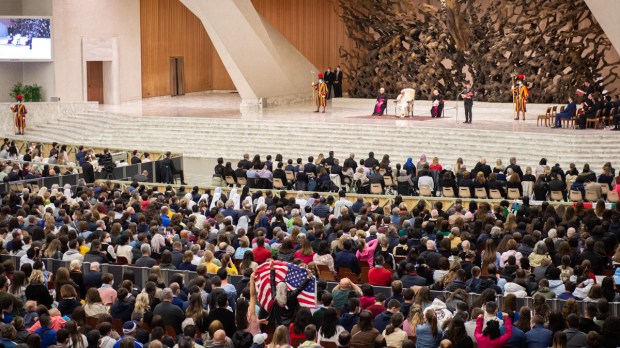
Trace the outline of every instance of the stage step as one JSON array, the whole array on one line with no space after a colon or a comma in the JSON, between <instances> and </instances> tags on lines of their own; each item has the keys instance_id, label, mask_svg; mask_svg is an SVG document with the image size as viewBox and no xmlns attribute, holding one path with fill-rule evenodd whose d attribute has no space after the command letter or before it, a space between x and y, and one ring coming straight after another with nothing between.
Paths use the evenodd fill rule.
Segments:
<instances>
[{"instance_id":1,"label":"stage step","mask_svg":"<svg viewBox=\"0 0 620 348\"><path fill-rule=\"evenodd\" d=\"M337 157L343 159L351 152L356 154L356 159L366 158L369 151L374 151L376 158L380 160L385 153L389 154L392 164L404 163L407 157L412 157L416 163L421 153L425 153L430 161L433 156L439 157L440 163L453 165L458 157L463 158L469 170L483 156L492 167L496 158L501 158L506 166L509 157L516 156L521 166L536 166L541 157L546 157L549 164L559 163L566 169L571 161L579 167L588 162L597 172L605 162L614 160L613 154L620 152L620 144L615 137L604 136L606 131L600 131L600 137L569 130L561 133L549 134L457 128L429 128L417 123L406 126L367 124L322 123L298 121L285 122L255 119L233 119L184 117L130 116L100 111L91 112L68 115L58 120L28 131L27 139L64 142L104 147L118 147L132 149L181 152L190 157L207 158L223 157L236 163L243 153L267 155L282 154L285 159L301 157L305 161L309 155L316 156L320 152L326 155L329 150L334 150Z\"/></svg>"}]
</instances>

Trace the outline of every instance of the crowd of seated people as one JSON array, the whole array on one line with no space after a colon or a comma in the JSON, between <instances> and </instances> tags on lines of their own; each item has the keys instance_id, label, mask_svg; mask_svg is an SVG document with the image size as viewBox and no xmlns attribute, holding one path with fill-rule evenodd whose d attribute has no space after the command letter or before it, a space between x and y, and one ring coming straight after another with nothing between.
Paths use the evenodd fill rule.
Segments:
<instances>
[{"instance_id":1,"label":"crowd of seated people","mask_svg":"<svg viewBox=\"0 0 620 348\"><path fill-rule=\"evenodd\" d=\"M594 193L590 200L594 201L606 196L607 191L614 190L620 193L620 186L615 186L620 179L615 176L615 170L609 162L604 165L598 176L586 163L580 172L572 162L566 171L559 164L549 165L547 159L542 158L537 166L522 168L513 156L508 166L504 166L499 158L492 169L485 159L480 159L469 171L460 157L454 166L441 164L436 156L428 163L426 156L422 155L416 164L410 157L403 166L399 163L393 166L387 153L380 162L374 157L374 153L370 152L368 158L357 162L353 153L342 162L330 151L327 158L321 154L316 159L311 155L304 164L301 158L284 160L281 154L276 155L274 160L269 154L263 161L258 154L251 161L248 153L237 164L236 170L232 168L232 163L219 158L215 168L214 182L216 186L238 183L240 180L252 188L270 189L275 188L280 189L284 188L304 191L335 192L342 187L361 193L371 193L371 184L381 185L380 193L397 193L401 195L415 195L421 193L420 186L427 186L432 195L445 195L444 188L450 188L454 197L469 197L488 198L494 196L498 198L513 198L528 197L537 201L551 200L551 192L558 192L562 200L567 200L569 191L578 191L585 200L587 190ZM277 187L273 186L274 179L278 179L281 184ZM517 195L509 195L510 189L514 189ZM475 192L482 189L482 197Z\"/></svg>"},{"instance_id":2,"label":"crowd of seated people","mask_svg":"<svg viewBox=\"0 0 620 348\"><path fill-rule=\"evenodd\" d=\"M361 196L352 203L341 190L334 198L299 192L295 198L285 198L285 192L233 190L226 197L220 188L201 194L196 186L189 192L168 187L161 193L137 183L123 187L99 181L78 193L57 192L53 194L7 193L0 195L0 253L19 257L19 268L9 259L0 265L1 343L6 346L48 347L55 346L86 347L304 347L472 347L475 343L482 347L619 347L618 318L610 313L611 303L620 301L611 273L620 262L620 207L608 208L603 200L586 209L583 203L554 207L547 202L532 207L526 198L521 204L474 202L464 207L460 199L448 210L439 201L429 208L424 201L408 207L399 195L388 205L365 201ZM316 308L300 307L294 298L295 289L276 287L270 313L259 307L254 272L258 266L275 260L294 263L306 268L318 279ZM138 284L130 267L119 280L101 270L105 262L148 268L149 277ZM183 274L175 273L164 283L163 269L196 271L197 277L186 283ZM64 260L68 266L49 272L41 258ZM374 286L390 286L390 297L376 292ZM561 299L561 310L553 310L547 299ZM532 306L517 306L518 298L531 297ZM328 292L325 280L339 279L337 286ZM231 274L244 277L236 286L229 283ZM446 294L432 297L431 290L444 290ZM89 262L89 272L82 272L82 263ZM495 296L503 296L500 309ZM472 302L469 293L478 294Z\"/></svg>"}]
</instances>

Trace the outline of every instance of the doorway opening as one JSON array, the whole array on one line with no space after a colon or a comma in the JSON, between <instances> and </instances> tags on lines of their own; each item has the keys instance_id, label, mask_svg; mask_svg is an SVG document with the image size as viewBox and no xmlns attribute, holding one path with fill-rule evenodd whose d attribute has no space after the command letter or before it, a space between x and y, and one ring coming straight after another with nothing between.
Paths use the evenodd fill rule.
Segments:
<instances>
[{"instance_id":1,"label":"doorway opening","mask_svg":"<svg viewBox=\"0 0 620 348\"><path fill-rule=\"evenodd\" d=\"M185 94L184 66L184 57L170 57L170 96L179 96Z\"/></svg>"}]
</instances>

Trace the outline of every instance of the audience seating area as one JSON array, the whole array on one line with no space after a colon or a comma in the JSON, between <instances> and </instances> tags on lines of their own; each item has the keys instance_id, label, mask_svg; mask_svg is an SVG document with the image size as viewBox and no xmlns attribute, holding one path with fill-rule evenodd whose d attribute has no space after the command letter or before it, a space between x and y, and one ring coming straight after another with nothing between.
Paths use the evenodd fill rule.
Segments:
<instances>
[{"instance_id":1,"label":"audience seating area","mask_svg":"<svg viewBox=\"0 0 620 348\"><path fill-rule=\"evenodd\" d=\"M475 326L478 312L493 320L500 314L519 317L515 327L525 332L518 346L529 346L541 338L543 347L552 346L552 338L576 330L602 341L601 347L616 346L620 307L616 269L620 264L620 207L600 199L617 200L615 172L610 163L598 177L587 167L580 173L546 165L546 160L521 175L513 158L509 167L494 171L482 160L469 172L422 161L399 171L387 161L359 171L358 179L349 181L335 158L314 163L302 171L260 161L233 173L221 159L214 171L221 186L186 188L183 184L128 181L128 165L120 176L125 180L98 180L87 184L80 181L83 173L9 182L0 196L0 256L5 273L0 274L0 295L12 301L0 301L0 306L22 318L28 310L20 299L38 302L39 326L52 326L18 338L21 345L45 336L48 329L59 342L68 334L72 340L98 340L103 332L120 345L127 338L150 346L161 341L168 346L191 347L195 342L210 347L230 345L249 348L260 331L268 335L262 343L299 348L314 346L364 348L368 343L355 340L355 331L371 331L377 347L411 347L431 339L438 341L428 347L451 345L461 339L477 340L465 328ZM289 287L274 286L274 302L269 313L257 294L247 287L258 266L273 260L306 267L317 282L315 308L298 307ZM101 282L74 287L76 273L86 277L97 269L100 262ZM541 185L555 185L561 176L569 189L565 192L541 191ZM268 324L252 329L241 318L265 319ZM344 329L343 317L360 315L360 322ZM314 179L320 192L297 190L300 180L309 188ZM258 302L262 309L254 317L247 300ZM505 182L506 186L483 186L487 179ZM115 299L104 305L101 293L115 294ZM543 192L552 196L552 201L534 200ZM430 334L430 325L441 328L440 336ZM314 321L312 312L325 314L325 320ZM450 330L462 330L462 337L450 336ZM472 185L442 185L449 180ZM575 315L581 325L568 328ZM570 175L581 187L567 185ZM41 194L42 188L58 190L52 194ZM4 323L19 329L19 321ZM105 331L109 322L117 333ZM238 343L239 336L247 337L246 344ZM60 193L61 184L73 189ZM291 323L302 323L302 333ZM101 312L91 312L96 305L101 305ZM338 334L323 336L333 328ZM48 316L58 318L47 325Z\"/></svg>"}]
</instances>

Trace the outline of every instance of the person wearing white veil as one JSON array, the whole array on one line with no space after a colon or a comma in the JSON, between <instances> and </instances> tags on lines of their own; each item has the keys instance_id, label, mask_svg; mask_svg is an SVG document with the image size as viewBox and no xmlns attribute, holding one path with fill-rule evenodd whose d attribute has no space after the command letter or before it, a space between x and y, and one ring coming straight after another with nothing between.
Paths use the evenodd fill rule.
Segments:
<instances>
[{"instance_id":1,"label":"person wearing white veil","mask_svg":"<svg viewBox=\"0 0 620 348\"><path fill-rule=\"evenodd\" d=\"M203 201L207 204L208 204L209 200L209 195L206 193L205 193L201 195L199 201L198 199L198 204Z\"/></svg>"},{"instance_id":2,"label":"person wearing white veil","mask_svg":"<svg viewBox=\"0 0 620 348\"><path fill-rule=\"evenodd\" d=\"M247 233L248 232L249 224L249 217L245 215L240 217L239 218L238 222L236 226L235 233L238 233L239 230L242 229Z\"/></svg>"},{"instance_id":3,"label":"person wearing white veil","mask_svg":"<svg viewBox=\"0 0 620 348\"><path fill-rule=\"evenodd\" d=\"M304 216L305 214L305 206L306 206L308 202L305 198L303 191L298 191L297 194L295 201L295 203L299 205L301 214L301 216Z\"/></svg>"},{"instance_id":4,"label":"person wearing white veil","mask_svg":"<svg viewBox=\"0 0 620 348\"><path fill-rule=\"evenodd\" d=\"M69 184L65 184L64 187L63 195L69 200L71 200L73 195L73 193L71 191L71 185Z\"/></svg>"},{"instance_id":5,"label":"person wearing white veil","mask_svg":"<svg viewBox=\"0 0 620 348\"><path fill-rule=\"evenodd\" d=\"M265 205L265 197L263 196L261 196L256 199L256 204L255 204L257 211L258 209L261 205Z\"/></svg>"},{"instance_id":6,"label":"person wearing white veil","mask_svg":"<svg viewBox=\"0 0 620 348\"><path fill-rule=\"evenodd\" d=\"M192 197L192 193L187 193L184 197L187 201L187 207L185 207L189 210L191 210L194 205L197 204L193 201Z\"/></svg>"},{"instance_id":7,"label":"person wearing white veil","mask_svg":"<svg viewBox=\"0 0 620 348\"><path fill-rule=\"evenodd\" d=\"M231 199L233 201L234 205L234 210L239 210L240 208L240 196L237 192L237 188L232 188L230 192L229 199Z\"/></svg>"},{"instance_id":8,"label":"person wearing white veil","mask_svg":"<svg viewBox=\"0 0 620 348\"><path fill-rule=\"evenodd\" d=\"M216 187L214 193L214 195L211 201L211 203L209 207L211 209L217 206L217 203L220 199L222 194L222 190L221 187Z\"/></svg>"}]
</instances>

